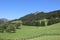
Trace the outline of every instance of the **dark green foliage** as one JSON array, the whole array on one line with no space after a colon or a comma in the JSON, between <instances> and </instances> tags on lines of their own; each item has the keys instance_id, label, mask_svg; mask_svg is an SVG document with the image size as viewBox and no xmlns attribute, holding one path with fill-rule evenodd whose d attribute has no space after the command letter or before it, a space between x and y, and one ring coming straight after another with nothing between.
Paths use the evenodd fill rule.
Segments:
<instances>
[{"instance_id":1,"label":"dark green foliage","mask_svg":"<svg viewBox=\"0 0 60 40\"><path fill-rule=\"evenodd\" d=\"M24 20L23 25L29 25L29 22L25 21Z\"/></svg>"},{"instance_id":2,"label":"dark green foliage","mask_svg":"<svg viewBox=\"0 0 60 40\"><path fill-rule=\"evenodd\" d=\"M51 19L52 24L55 24L56 23L56 19L52 18L54 19Z\"/></svg>"},{"instance_id":3,"label":"dark green foliage","mask_svg":"<svg viewBox=\"0 0 60 40\"><path fill-rule=\"evenodd\" d=\"M4 32L4 31L8 32L12 32L15 33L17 28L18 30L20 27L20 23L1 23L0 26L0 32Z\"/></svg>"},{"instance_id":4,"label":"dark green foliage","mask_svg":"<svg viewBox=\"0 0 60 40\"><path fill-rule=\"evenodd\" d=\"M35 22L35 26L40 26L41 25L40 22Z\"/></svg>"},{"instance_id":5,"label":"dark green foliage","mask_svg":"<svg viewBox=\"0 0 60 40\"><path fill-rule=\"evenodd\" d=\"M41 21L41 26L45 26L45 21Z\"/></svg>"},{"instance_id":6,"label":"dark green foliage","mask_svg":"<svg viewBox=\"0 0 60 40\"><path fill-rule=\"evenodd\" d=\"M25 21L24 20L23 25L32 26L33 26L33 22L31 21Z\"/></svg>"},{"instance_id":7,"label":"dark green foliage","mask_svg":"<svg viewBox=\"0 0 60 40\"><path fill-rule=\"evenodd\" d=\"M10 24L6 23L3 23L3 25L4 31L8 26Z\"/></svg>"},{"instance_id":8,"label":"dark green foliage","mask_svg":"<svg viewBox=\"0 0 60 40\"><path fill-rule=\"evenodd\" d=\"M60 22L60 21L59 17L58 19L54 18L50 19L49 18L47 25L50 25L55 24Z\"/></svg>"},{"instance_id":9,"label":"dark green foliage","mask_svg":"<svg viewBox=\"0 0 60 40\"><path fill-rule=\"evenodd\" d=\"M50 20L49 19L47 25L52 25L52 21Z\"/></svg>"},{"instance_id":10,"label":"dark green foliage","mask_svg":"<svg viewBox=\"0 0 60 40\"><path fill-rule=\"evenodd\" d=\"M34 21L32 21L31 26L36 26L36 22Z\"/></svg>"},{"instance_id":11,"label":"dark green foliage","mask_svg":"<svg viewBox=\"0 0 60 40\"><path fill-rule=\"evenodd\" d=\"M49 19L47 25L51 25L56 23L56 19L52 18L53 19Z\"/></svg>"},{"instance_id":12,"label":"dark green foliage","mask_svg":"<svg viewBox=\"0 0 60 40\"><path fill-rule=\"evenodd\" d=\"M25 24L22 25L34 26L40 26L40 22L39 22L35 20L31 21L27 21L23 23Z\"/></svg>"},{"instance_id":13,"label":"dark green foliage","mask_svg":"<svg viewBox=\"0 0 60 40\"><path fill-rule=\"evenodd\" d=\"M20 29L20 23L16 23L16 25L15 23L16 29Z\"/></svg>"},{"instance_id":14,"label":"dark green foliage","mask_svg":"<svg viewBox=\"0 0 60 40\"><path fill-rule=\"evenodd\" d=\"M55 19L57 18L51 20L53 24L59 23L59 19Z\"/></svg>"},{"instance_id":15,"label":"dark green foliage","mask_svg":"<svg viewBox=\"0 0 60 40\"><path fill-rule=\"evenodd\" d=\"M1 23L0 26L0 32L4 32L6 28L6 27L5 23Z\"/></svg>"},{"instance_id":16,"label":"dark green foliage","mask_svg":"<svg viewBox=\"0 0 60 40\"><path fill-rule=\"evenodd\" d=\"M56 18L56 23L59 23L60 22L60 18L58 18L57 20Z\"/></svg>"},{"instance_id":17,"label":"dark green foliage","mask_svg":"<svg viewBox=\"0 0 60 40\"><path fill-rule=\"evenodd\" d=\"M3 33L4 31L4 30L0 25L0 33Z\"/></svg>"}]
</instances>

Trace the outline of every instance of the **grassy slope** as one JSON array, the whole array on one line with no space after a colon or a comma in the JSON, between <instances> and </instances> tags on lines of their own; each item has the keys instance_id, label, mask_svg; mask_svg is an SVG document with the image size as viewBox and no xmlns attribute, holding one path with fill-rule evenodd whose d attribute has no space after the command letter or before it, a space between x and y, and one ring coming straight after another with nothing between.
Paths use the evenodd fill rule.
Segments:
<instances>
[{"instance_id":1,"label":"grassy slope","mask_svg":"<svg viewBox=\"0 0 60 40\"><path fill-rule=\"evenodd\" d=\"M35 38L33 39L28 39L31 40L60 40L60 36L44 36L42 37Z\"/></svg>"},{"instance_id":2,"label":"grassy slope","mask_svg":"<svg viewBox=\"0 0 60 40\"><path fill-rule=\"evenodd\" d=\"M17 39L23 38L27 38L37 36L41 35L40 36L48 35L46 34L50 35L54 34L52 35L59 35L60 33L60 23L57 23L59 24L55 24L50 26L43 27L39 27L29 26L21 26L21 29L17 29L17 32L15 33L0 33L0 38L13 38L11 39L15 38L19 38Z\"/></svg>"}]
</instances>

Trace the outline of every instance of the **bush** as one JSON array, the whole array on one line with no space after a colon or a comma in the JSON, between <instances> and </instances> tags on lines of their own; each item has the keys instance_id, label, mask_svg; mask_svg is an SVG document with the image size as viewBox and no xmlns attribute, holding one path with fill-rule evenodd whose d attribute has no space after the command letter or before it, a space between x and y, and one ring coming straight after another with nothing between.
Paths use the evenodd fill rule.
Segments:
<instances>
[{"instance_id":1,"label":"bush","mask_svg":"<svg viewBox=\"0 0 60 40\"><path fill-rule=\"evenodd\" d=\"M7 27L6 32L11 32L15 33L16 29L15 25L11 24Z\"/></svg>"}]
</instances>

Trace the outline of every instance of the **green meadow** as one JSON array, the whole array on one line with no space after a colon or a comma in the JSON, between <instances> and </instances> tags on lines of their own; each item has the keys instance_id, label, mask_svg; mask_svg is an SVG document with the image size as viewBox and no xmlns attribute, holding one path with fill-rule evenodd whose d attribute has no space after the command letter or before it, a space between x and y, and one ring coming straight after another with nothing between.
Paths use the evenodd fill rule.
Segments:
<instances>
[{"instance_id":1,"label":"green meadow","mask_svg":"<svg viewBox=\"0 0 60 40\"><path fill-rule=\"evenodd\" d=\"M22 26L24 25L20 26L22 28L20 29L16 29L16 33L11 33L3 32L5 33L0 33L0 38L5 39L18 39L19 40L24 39L29 40L27 39L32 40L41 40L39 39L43 40L58 40L59 39L60 40L60 23L56 23L58 24L54 24L49 26L42 26L44 27L38 26L39 27L35 26ZM57 39L55 39L55 38L56 38Z\"/></svg>"},{"instance_id":2,"label":"green meadow","mask_svg":"<svg viewBox=\"0 0 60 40\"><path fill-rule=\"evenodd\" d=\"M33 38L35 39L29 39L32 40L60 40L60 36L42 36L44 37Z\"/></svg>"}]
</instances>

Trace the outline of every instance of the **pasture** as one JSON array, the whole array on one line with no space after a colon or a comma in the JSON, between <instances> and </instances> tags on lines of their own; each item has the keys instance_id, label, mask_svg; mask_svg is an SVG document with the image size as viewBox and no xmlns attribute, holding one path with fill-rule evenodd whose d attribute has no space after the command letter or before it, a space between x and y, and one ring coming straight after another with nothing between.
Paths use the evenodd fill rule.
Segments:
<instances>
[{"instance_id":1,"label":"pasture","mask_svg":"<svg viewBox=\"0 0 60 40\"><path fill-rule=\"evenodd\" d=\"M29 39L32 40L60 40L60 36L42 36L44 37L33 38L35 39Z\"/></svg>"},{"instance_id":2,"label":"pasture","mask_svg":"<svg viewBox=\"0 0 60 40\"><path fill-rule=\"evenodd\" d=\"M60 40L60 23L56 23L58 24L54 24L49 26L40 27L42 26L39 27L35 26L23 26L25 25L19 26L22 28L20 29L16 29L16 33L10 33L4 32L6 33L0 33L0 38L5 39L18 39L19 40L24 39L29 40L27 39L32 40L41 40L39 39L43 40ZM56 38L57 39L55 39L55 38Z\"/></svg>"}]
</instances>

